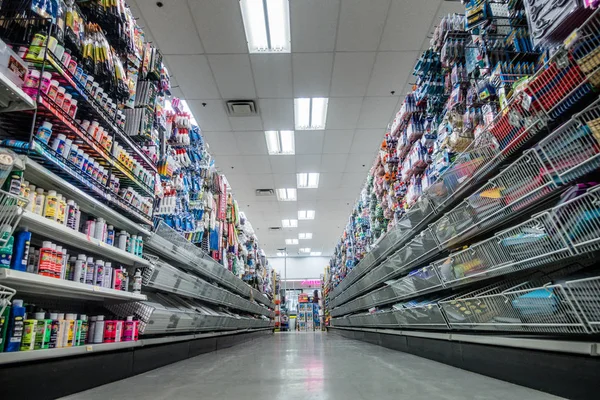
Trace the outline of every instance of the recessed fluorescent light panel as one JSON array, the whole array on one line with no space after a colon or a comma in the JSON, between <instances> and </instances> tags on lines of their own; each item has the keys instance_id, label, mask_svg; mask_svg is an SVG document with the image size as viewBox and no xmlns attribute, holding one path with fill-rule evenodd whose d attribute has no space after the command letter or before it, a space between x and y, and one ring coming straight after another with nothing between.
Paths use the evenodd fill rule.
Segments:
<instances>
[{"instance_id":1,"label":"recessed fluorescent light panel","mask_svg":"<svg viewBox=\"0 0 600 400\"><path fill-rule=\"evenodd\" d=\"M315 210L299 210L298 213L298 220L311 220L315 218Z\"/></svg>"},{"instance_id":2,"label":"recessed fluorescent light panel","mask_svg":"<svg viewBox=\"0 0 600 400\"><path fill-rule=\"evenodd\" d=\"M265 136L268 149L268 153L271 155L295 155L295 150L294 131L265 131Z\"/></svg>"},{"instance_id":3,"label":"recessed fluorescent light panel","mask_svg":"<svg viewBox=\"0 0 600 400\"><path fill-rule=\"evenodd\" d=\"M312 249L308 248L300 248L299 251L301 253L310 253L310 250Z\"/></svg>"},{"instance_id":4,"label":"recessed fluorescent light panel","mask_svg":"<svg viewBox=\"0 0 600 400\"><path fill-rule=\"evenodd\" d=\"M295 122L296 130L320 130L325 129L328 103L328 98L295 98Z\"/></svg>"},{"instance_id":5,"label":"recessed fluorescent light panel","mask_svg":"<svg viewBox=\"0 0 600 400\"><path fill-rule=\"evenodd\" d=\"M300 188L318 188L320 174L318 173L298 173L297 176L297 187Z\"/></svg>"},{"instance_id":6,"label":"recessed fluorescent light panel","mask_svg":"<svg viewBox=\"0 0 600 400\"><path fill-rule=\"evenodd\" d=\"M298 220L294 219L283 219L282 222L282 227L287 228L296 228L298 225Z\"/></svg>"},{"instance_id":7,"label":"recessed fluorescent light panel","mask_svg":"<svg viewBox=\"0 0 600 400\"><path fill-rule=\"evenodd\" d=\"M322 252L310 252L310 255L313 256L321 256Z\"/></svg>"},{"instance_id":8,"label":"recessed fluorescent light panel","mask_svg":"<svg viewBox=\"0 0 600 400\"><path fill-rule=\"evenodd\" d=\"M285 240L286 244L287 245L297 245L298 243L298 239L287 239Z\"/></svg>"},{"instance_id":9,"label":"recessed fluorescent light panel","mask_svg":"<svg viewBox=\"0 0 600 400\"><path fill-rule=\"evenodd\" d=\"M312 239L312 233L299 233L299 239L304 240L308 239Z\"/></svg>"},{"instance_id":10,"label":"recessed fluorescent light panel","mask_svg":"<svg viewBox=\"0 0 600 400\"><path fill-rule=\"evenodd\" d=\"M240 5L249 51L251 53L291 53L291 48L290 29L289 0L240 0Z\"/></svg>"},{"instance_id":11,"label":"recessed fluorescent light panel","mask_svg":"<svg viewBox=\"0 0 600 400\"><path fill-rule=\"evenodd\" d=\"M277 189L276 191L277 197L279 201L296 201L297 199L297 193L295 188L285 188L283 189Z\"/></svg>"}]
</instances>

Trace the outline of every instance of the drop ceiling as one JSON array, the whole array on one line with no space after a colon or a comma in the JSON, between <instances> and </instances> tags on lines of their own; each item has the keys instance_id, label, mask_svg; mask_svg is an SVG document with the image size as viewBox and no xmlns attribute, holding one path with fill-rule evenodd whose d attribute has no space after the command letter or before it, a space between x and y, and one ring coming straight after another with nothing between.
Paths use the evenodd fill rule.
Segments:
<instances>
[{"instance_id":1,"label":"drop ceiling","mask_svg":"<svg viewBox=\"0 0 600 400\"><path fill-rule=\"evenodd\" d=\"M267 255L275 256L278 248L285 247L285 239L297 239L299 233L312 233L312 238L287 247L289 255L297 255L301 247L331 255L368 173L388 123L392 120L412 82L412 68L420 52L428 47L428 36L443 15L465 11L461 3L436 0L290 0L291 54L249 54L238 0L163 0L160 8L154 0L127 0L150 40L161 49L172 77L173 94L187 100L221 172L226 175L241 209L251 222ZM295 155L268 155L264 130L294 130L294 98L300 97L329 97L326 129L318 131L295 131ZM299 172L319 172L320 177L318 189L297 189L297 201L277 201L276 197L256 197L256 189L295 188ZM227 115L224 100L258 99L259 116L231 117ZM269 232L269 227L280 226L282 219L297 219L299 210L316 210L315 220L298 220L298 227Z\"/></svg>"}]
</instances>

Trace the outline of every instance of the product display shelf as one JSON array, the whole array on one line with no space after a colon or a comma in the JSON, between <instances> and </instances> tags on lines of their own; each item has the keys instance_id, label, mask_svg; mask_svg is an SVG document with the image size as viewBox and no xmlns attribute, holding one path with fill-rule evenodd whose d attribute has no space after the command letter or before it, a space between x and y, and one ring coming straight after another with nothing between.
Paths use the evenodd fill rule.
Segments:
<instances>
[{"instance_id":1,"label":"product display shelf","mask_svg":"<svg viewBox=\"0 0 600 400\"><path fill-rule=\"evenodd\" d=\"M62 244L74 247L80 250L100 256L106 257L111 260L124 265L129 266L141 267L148 266L149 262L141 257L136 256L115 246L108 245L104 242L72 229L66 226L33 213L29 211L20 210L22 216L18 227L27 229L32 233L55 240Z\"/></svg>"},{"instance_id":2,"label":"product display shelf","mask_svg":"<svg viewBox=\"0 0 600 400\"><path fill-rule=\"evenodd\" d=\"M16 147L9 147L14 151L27 157L35 162L41 167L55 174L89 195L114 207L116 211L123 213L123 216L147 226L152 226L152 221L151 217L141 212L116 194L108 192L106 187L97 182L90 176L84 173L78 167L56 154L53 150L46 146L41 145L35 141L33 149L29 150L25 147L20 146Z\"/></svg>"},{"instance_id":3,"label":"product display shelf","mask_svg":"<svg viewBox=\"0 0 600 400\"><path fill-rule=\"evenodd\" d=\"M336 307L374 288L387 280L392 279L411 269L411 268L432 258L439 254L440 250L435 238L430 228L427 228L420 233L388 259L365 275L362 279L351 286L341 295L331 301L331 307Z\"/></svg>"},{"instance_id":4,"label":"product display shelf","mask_svg":"<svg viewBox=\"0 0 600 400\"><path fill-rule=\"evenodd\" d=\"M4 73L0 72L0 112L10 112L17 111L32 110L36 108L36 102L30 97L20 88L11 81Z\"/></svg>"},{"instance_id":5,"label":"product display shelf","mask_svg":"<svg viewBox=\"0 0 600 400\"><path fill-rule=\"evenodd\" d=\"M8 269L0 269L0 282L5 285L14 289L19 293L28 293L53 297L76 298L84 300L103 301L107 300L114 301L137 301L146 300L146 295L111 289L93 285L89 285L77 282L44 276L36 274Z\"/></svg>"},{"instance_id":6,"label":"product display shelf","mask_svg":"<svg viewBox=\"0 0 600 400\"><path fill-rule=\"evenodd\" d=\"M74 200L82 210L89 214L102 218L111 223L118 230L125 230L129 232L136 232L141 233L145 238L152 234L141 225L133 221L122 214L109 207L94 197L89 195L56 174L53 173L37 162L29 157L25 156L21 156L24 166L24 172L25 180L38 187L51 188L55 188L58 192L63 194L66 198Z\"/></svg>"},{"instance_id":7,"label":"product display shelf","mask_svg":"<svg viewBox=\"0 0 600 400\"><path fill-rule=\"evenodd\" d=\"M33 65L41 68L42 64L45 63L45 70L53 71L53 79L56 79L69 88L68 93L72 94L78 101L78 107L85 111L87 115L92 116L96 118L115 135L115 139L125 148L130 151L135 159L153 172L157 172L156 166L138 145L119 127L115 124L115 117L108 114L85 86L79 82L56 57L51 51L47 50L45 60L26 60Z\"/></svg>"},{"instance_id":8,"label":"product display shelf","mask_svg":"<svg viewBox=\"0 0 600 400\"><path fill-rule=\"evenodd\" d=\"M234 275L232 273L203 253L201 249L195 246L165 224L161 222L158 228L145 244L146 248L156 253L162 257L167 258L177 263L177 266L185 270L196 273L204 277L208 278L234 292L248 298L252 296L252 288ZM270 304L265 295L254 298L258 301L262 301L266 305Z\"/></svg>"},{"instance_id":9,"label":"product display shelf","mask_svg":"<svg viewBox=\"0 0 600 400\"><path fill-rule=\"evenodd\" d=\"M600 144L595 136L596 124L600 117L600 102L596 101L591 105L554 131L531 150L526 152L476 192L467 198L454 209L442 215L431 227L442 249L451 247L477 234L518 217L534 206L539 206L541 200L547 201L551 196L560 193L560 185L566 184L600 167ZM334 301L332 307L341 304L340 300Z\"/></svg>"},{"instance_id":10,"label":"product display shelf","mask_svg":"<svg viewBox=\"0 0 600 400\"><path fill-rule=\"evenodd\" d=\"M144 285L145 288L152 288L196 299L210 303L256 314L261 314L267 316L271 316L271 311L264 307L260 306L230 292L212 285L205 281L192 275L183 272L160 260L155 263L151 278Z\"/></svg>"}]
</instances>

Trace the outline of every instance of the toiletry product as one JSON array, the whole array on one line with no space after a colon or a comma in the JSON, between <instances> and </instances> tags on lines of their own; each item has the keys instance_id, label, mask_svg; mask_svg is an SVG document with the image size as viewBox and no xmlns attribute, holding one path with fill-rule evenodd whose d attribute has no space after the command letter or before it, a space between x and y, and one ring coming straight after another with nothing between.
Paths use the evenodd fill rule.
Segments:
<instances>
[{"instance_id":1,"label":"toiletry product","mask_svg":"<svg viewBox=\"0 0 600 400\"><path fill-rule=\"evenodd\" d=\"M50 312L49 317L51 321L51 328L50 339L49 343L48 348L56 348L58 344L59 333L60 327L60 322L58 318L58 314L56 313L51 313Z\"/></svg>"},{"instance_id":2,"label":"toiletry product","mask_svg":"<svg viewBox=\"0 0 600 400\"><path fill-rule=\"evenodd\" d=\"M45 121L38 129L36 133L36 138L45 144L49 144L48 143L52 135L52 124L49 122Z\"/></svg>"},{"instance_id":3,"label":"toiletry product","mask_svg":"<svg viewBox=\"0 0 600 400\"><path fill-rule=\"evenodd\" d=\"M53 101L55 101L58 91L59 86L59 82L56 80L51 80L50 87L47 94L49 98Z\"/></svg>"},{"instance_id":4,"label":"toiletry product","mask_svg":"<svg viewBox=\"0 0 600 400\"><path fill-rule=\"evenodd\" d=\"M78 344L76 345L83 345L86 343L88 335L88 319L87 315L82 315L80 316L81 326L79 332Z\"/></svg>"},{"instance_id":5,"label":"toiletry product","mask_svg":"<svg viewBox=\"0 0 600 400\"><path fill-rule=\"evenodd\" d=\"M20 351L25 351L34 350L37 320L29 318L23 320L23 332L21 342Z\"/></svg>"},{"instance_id":6,"label":"toiletry product","mask_svg":"<svg viewBox=\"0 0 600 400\"><path fill-rule=\"evenodd\" d=\"M56 221L58 212L57 195L56 191L50 189L46 197L44 207L44 217L48 219Z\"/></svg>"},{"instance_id":7,"label":"toiletry product","mask_svg":"<svg viewBox=\"0 0 600 400\"><path fill-rule=\"evenodd\" d=\"M63 260L63 251L62 246L56 246L55 253L55 264L54 269L55 277L62 279L64 279Z\"/></svg>"},{"instance_id":8,"label":"toiletry product","mask_svg":"<svg viewBox=\"0 0 600 400\"><path fill-rule=\"evenodd\" d=\"M91 316L88 325L88 331L86 341L85 343L93 343L94 338L95 334L95 328L97 321L97 316Z\"/></svg>"},{"instance_id":9,"label":"toiletry product","mask_svg":"<svg viewBox=\"0 0 600 400\"><path fill-rule=\"evenodd\" d=\"M35 312L36 328L35 341L34 350L45 349L49 348L51 334L52 320L51 318L46 318L44 312Z\"/></svg>"},{"instance_id":10,"label":"toiletry product","mask_svg":"<svg viewBox=\"0 0 600 400\"><path fill-rule=\"evenodd\" d=\"M28 202L26 207L26 211L31 212L33 212L35 207L35 201L37 193L36 192L36 186L31 184L29 186Z\"/></svg>"},{"instance_id":11,"label":"toiletry product","mask_svg":"<svg viewBox=\"0 0 600 400\"><path fill-rule=\"evenodd\" d=\"M111 246L114 245L115 235L115 231L113 226L112 225L108 225L107 230L106 243Z\"/></svg>"},{"instance_id":12,"label":"toiletry product","mask_svg":"<svg viewBox=\"0 0 600 400\"><path fill-rule=\"evenodd\" d=\"M104 326L103 343L114 343L115 341L116 329L116 321L114 320L107 320L105 321L104 322Z\"/></svg>"},{"instance_id":13,"label":"toiletry product","mask_svg":"<svg viewBox=\"0 0 600 400\"><path fill-rule=\"evenodd\" d=\"M94 329L94 335L92 343L98 344L103 342L104 333L105 329L104 327L105 323L103 314L102 315L97 316L97 317Z\"/></svg>"},{"instance_id":14,"label":"toiletry product","mask_svg":"<svg viewBox=\"0 0 600 400\"><path fill-rule=\"evenodd\" d=\"M135 324L133 320L133 316L127 316L126 320L124 324L123 331L122 340L125 341L131 341L133 340L134 328Z\"/></svg>"},{"instance_id":15,"label":"toiletry product","mask_svg":"<svg viewBox=\"0 0 600 400\"><path fill-rule=\"evenodd\" d=\"M75 262L75 266L73 272L73 281L76 282L80 283L84 283L85 279L86 272L84 268L85 262L85 260L77 259Z\"/></svg>"},{"instance_id":16,"label":"toiletry product","mask_svg":"<svg viewBox=\"0 0 600 400\"><path fill-rule=\"evenodd\" d=\"M48 241L43 241L42 246L39 250L38 274L45 276L52 277L54 276L53 265L52 242Z\"/></svg>"},{"instance_id":17,"label":"toiletry product","mask_svg":"<svg viewBox=\"0 0 600 400\"><path fill-rule=\"evenodd\" d=\"M58 330L56 344L56 348L60 348L64 347L65 340L65 336L67 331L67 322L65 319L65 315L59 312L58 317Z\"/></svg>"},{"instance_id":18,"label":"toiletry product","mask_svg":"<svg viewBox=\"0 0 600 400\"><path fill-rule=\"evenodd\" d=\"M29 250L31 238L31 233L26 230L15 233L15 238L13 248L11 264L11 269L22 271L26 271L29 254Z\"/></svg>"},{"instance_id":19,"label":"toiletry product","mask_svg":"<svg viewBox=\"0 0 600 400\"><path fill-rule=\"evenodd\" d=\"M141 270L137 268L134 276L133 289L133 293L138 294L142 293L141 292L142 282Z\"/></svg>"},{"instance_id":20,"label":"toiletry product","mask_svg":"<svg viewBox=\"0 0 600 400\"><path fill-rule=\"evenodd\" d=\"M5 307L3 312L0 316L0 352L1 354L4 350L4 349L6 342L7 335L10 316L11 307L7 306L8 307Z\"/></svg>"},{"instance_id":21,"label":"toiletry product","mask_svg":"<svg viewBox=\"0 0 600 400\"><path fill-rule=\"evenodd\" d=\"M66 135L62 134L58 134L53 140L51 146L51 147L57 154L62 156L64 149L66 137Z\"/></svg>"},{"instance_id":22,"label":"toiletry product","mask_svg":"<svg viewBox=\"0 0 600 400\"><path fill-rule=\"evenodd\" d=\"M66 219L67 200L61 195L59 195L61 194L57 195L58 203L58 213L57 220L61 225L65 225Z\"/></svg>"},{"instance_id":23,"label":"toiletry product","mask_svg":"<svg viewBox=\"0 0 600 400\"><path fill-rule=\"evenodd\" d=\"M25 309L23 305L23 300L12 300L11 310L6 343L5 350L7 352L14 352L19 351L21 345L21 341L23 333L25 312Z\"/></svg>"},{"instance_id":24,"label":"toiletry product","mask_svg":"<svg viewBox=\"0 0 600 400\"><path fill-rule=\"evenodd\" d=\"M74 334L75 332L76 314L66 314L66 329L63 343L63 347L71 347L73 346Z\"/></svg>"},{"instance_id":25,"label":"toiletry product","mask_svg":"<svg viewBox=\"0 0 600 400\"><path fill-rule=\"evenodd\" d=\"M115 326L115 342L120 342L122 341L123 325L123 321L121 320L117 320Z\"/></svg>"},{"instance_id":26,"label":"toiletry product","mask_svg":"<svg viewBox=\"0 0 600 400\"><path fill-rule=\"evenodd\" d=\"M86 261L86 274L85 283L88 284L93 285L95 282L95 273L96 267L95 265L92 257L88 257Z\"/></svg>"},{"instance_id":27,"label":"toiletry product","mask_svg":"<svg viewBox=\"0 0 600 400\"><path fill-rule=\"evenodd\" d=\"M38 215L43 215L44 206L45 204L45 200L44 189L40 188L37 188L36 191L35 203L33 212Z\"/></svg>"},{"instance_id":28,"label":"toiletry product","mask_svg":"<svg viewBox=\"0 0 600 400\"><path fill-rule=\"evenodd\" d=\"M0 229L0 241L5 244L0 246L0 268L10 268L13 251L14 238L15 237L11 236L12 228L10 225L4 224Z\"/></svg>"},{"instance_id":29,"label":"toiletry product","mask_svg":"<svg viewBox=\"0 0 600 400\"><path fill-rule=\"evenodd\" d=\"M77 219L77 206L73 200L68 200L67 203L66 216L65 220L66 226L70 228L70 229L77 230L77 223L76 225Z\"/></svg>"},{"instance_id":30,"label":"toiletry product","mask_svg":"<svg viewBox=\"0 0 600 400\"><path fill-rule=\"evenodd\" d=\"M103 260L97 260L96 263L95 279L95 283L94 284L100 287L104 287L104 268L105 268Z\"/></svg>"},{"instance_id":31,"label":"toiletry product","mask_svg":"<svg viewBox=\"0 0 600 400\"><path fill-rule=\"evenodd\" d=\"M122 250L126 250L127 242L127 232L123 230L119 232L118 239L118 245L117 247Z\"/></svg>"}]
</instances>

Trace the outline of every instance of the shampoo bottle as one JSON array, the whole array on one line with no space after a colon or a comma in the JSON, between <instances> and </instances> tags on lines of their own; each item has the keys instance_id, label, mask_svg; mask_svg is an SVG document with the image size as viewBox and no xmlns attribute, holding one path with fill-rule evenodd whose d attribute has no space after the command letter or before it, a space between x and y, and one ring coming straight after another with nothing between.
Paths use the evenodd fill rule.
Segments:
<instances>
[{"instance_id":1,"label":"shampoo bottle","mask_svg":"<svg viewBox=\"0 0 600 400\"><path fill-rule=\"evenodd\" d=\"M34 349L47 349L49 348L51 333L52 323L52 319L45 319L45 312L38 312L34 315L37 322L36 329L35 342Z\"/></svg>"},{"instance_id":2,"label":"shampoo bottle","mask_svg":"<svg viewBox=\"0 0 600 400\"><path fill-rule=\"evenodd\" d=\"M37 324L37 320L30 318L23 320L23 333L21 341L20 351L28 351L34 349L36 332Z\"/></svg>"},{"instance_id":3,"label":"shampoo bottle","mask_svg":"<svg viewBox=\"0 0 600 400\"><path fill-rule=\"evenodd\" d=\"M29 254L29 250L31 238L31 233L26 230L16 233L13 248L13 252L11 262L11 269L22 271L27 271L27 266Z\"/></svg>"},{"instance_id":4,"label":"shampoo bottle","mask_svg":"<svg viewBox=\"0 0 600 400\"><path fill-rule=\"evenodd\" d=\"M21 345L21 341L23 333L23 323L25 315L25 309L23 305L23 300L13 300L11 308L9 325L8 330L7 341L5 349L6 352L14 352L19 351Z\"/></svg>"}]
</instances>

